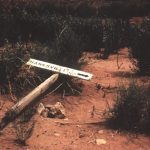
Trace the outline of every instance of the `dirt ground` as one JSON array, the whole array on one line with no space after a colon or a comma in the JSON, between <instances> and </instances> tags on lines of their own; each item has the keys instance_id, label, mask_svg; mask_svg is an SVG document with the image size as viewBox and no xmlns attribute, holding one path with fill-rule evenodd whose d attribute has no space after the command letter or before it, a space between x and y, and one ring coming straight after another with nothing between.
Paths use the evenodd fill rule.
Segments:
<instances>
[{"instance_id":1,"label":"dirt ground","mask_svg":"<svg viewBox=\"0 0 150 150\"><path fill-rule=\"evenodd\" d=\"M84 84L83 91L80 96L67 96L63 101L59 95L46 95L41 101L47 104L53 104L59 101L63 104L66 110L67 119L54 119L44 118L36 114L33 118L35 121L35 126L31 137L27 141L27 146L21 146L15 142L16 137L15 132L11 124L4 129L4 130L0 132L0 150L93 150L145 150L149 150L150 144L150 138L144 135L137 135L129 133L125 133L113 130L106 127L104 122L105 120L105 112L113 105L115 97L115 87L117 87L119 82L123 82L127 83L132 78L136 78L141 82L145 82L145 83L150 81L148 77L139 77L134 75L131 70L131 63L128 58L128 49L121 49L119 57L119 70L116 59L117 55L115 54L110 56L109 59L105 60L98 59L96 58L97 54L92 53L88 52L84 54L83 58L87 61L86 65L81 69L91 73L94 75L92 81L80 81ZM4 114L13 104L10 100L10 96L6 95L0 97L0 105L4 105L0 109L0 119ZM100 84L106 87L110 86L113 89L107 90L105 94L102 90L96 91L96 83ZM96 139L102 139L106 142L99 145L96 143ZM96 111L92 111L94 107Z\"/></svg>"}]
</instances>

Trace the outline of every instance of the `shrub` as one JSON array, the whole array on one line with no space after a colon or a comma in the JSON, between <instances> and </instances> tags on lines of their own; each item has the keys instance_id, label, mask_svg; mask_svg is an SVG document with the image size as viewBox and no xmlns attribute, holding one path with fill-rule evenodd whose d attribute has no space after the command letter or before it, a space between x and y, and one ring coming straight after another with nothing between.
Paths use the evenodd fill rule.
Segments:
<instances>
[{"instance_id":1,"label":"shrub","mask_svg":"<svg viewBox=\"0 0 150 150\"><path fill-rule=\"evenodd\" d=\"M150 93L149 89L150 85L138 85L136 81L132 81L127 88L125 85L121 85L118 89L117 94L117 98L114 106L112 110L111 111L111 116L108 120L109 125L115 127L115 128L130 131L138 131L142 132L146 131L147 132L145 133L150 132Z\"/></svg>"},{"instance_id":2,"label":"shrub","mask_svg":"<svg viewBox=\"0 0 150 150\"><path fill-rule=\"evenodd\" d=\"M128 41L125 41L126 37L128 24L127 25L127 20L117 19L105 19L104 18L102 27L103 29L103 41L102 39L104 49L104 53L103 57L104 59L108 58L108 56L112 53L116 52L121 48L127 45Z\"/></svg>"},{"instance_id":3,"label":"shrub","mask_svg":"<svg viewBox=\"0 0 150 150\"><path fill-rule=\"evenodd\" d=\"M0 67L1 72L0 77L0 88L1 94L5 94L8 93L12 95L12 98L14 98L12 94L14 94L19 97L21 93L27 89L35 87L44 80L50 76L51 72L49 71L45 71L42 69L40 69L32 67L31 68L25 64L28 59L26 61L25 57L30 58L29 53L27 55L23 53L28 49L22 47L21 49L16 48L12 48L8 45L8 50L4 49L4 51L1 56ZM69 56L67 55L63 60L63 55L61 59L61 52L59 53L55 52L55 50L50 48L47 46L36 43L31 45L33 46L30 50L31 57L34 58L57 64L63 62L68 64L68 67L70 64L70 67L74 65L74 69L79 67L77 60L73 59L70 59L70 58L75 56L76 55L71 55L69 59ZM60 82L64 82L68 77L63 78L63 80L61 77ZM21 53L24 55L19 57L19 53ZM12 99L15 100L17 99Z\"/></svg>"},{"instance_id":4,"label":"shrub","mask_svg":"<svg viewBox=\"0 0 150 150\"><path fill-rule=\"evenodd\" d=\"M28 109L23 112L19 117L13 124L15 126L13 126L15 130L16 136L16 141L17 143L22 145L25 146L27 145L26 140L27 142L27 139L31 137L34 127L35 123L34 120L31 119L35 113L36 111L34 107L28 107Z\"/></svg>"},{"instance_id":5,"label":"shrub","mask_svg":"<svg viewBox=\"0 0 150 150\"><path fill-rule=\"evenodd\" d=\"M54 59L52 59L51 54L50 52L49 55L49 60L52 60L54 63L57 62L57 64L62 65L67 67L76 68L76 69L79 68L78 61L81 56L82 52L82 44L80 38L72 29L67 23L58 35L57 33L57 36L53 45L52 46L54 53Z\"/></svg>"},{"instance_id":6,"label":"shrub","mask_svg":"<svg viewBox=\"0 0 150 150\"><path fill-rule=\"evenodd\" d=\"M127 20L111 18L99 18L101 17L83 18L75 17L73 18L72 19L73 28L76 34L80 36L83 44L83 50L89 50L94 52L96 51L100 52L102 47L105 51L104 52L105 58L109 58L107 57L112 53L117 52L118 49L127 45L128 45L127 37L129 25Z\"/></svg>"},{"instance_id":7,"label":"shrub","mask_svg":"<svg viewBox=\"0 0 150 150\"><path fill-rule=\"evenodd\" d=\"M143 74L150 75L150 61L149 57L150 43L150 20L147 18L142 24L137 26L137 25L132 26L132 30L131 35L132 33L131 51L130 50L131 57L135 58L137 61L138 62L133 64L138 68L138 72L141 74Z\"/></svg>"},{"instance_id":8,"label":"shrub","mask_svg":"<svg viewBox=\"0 0 150 150\"><path fill-rule=\"evenodd\" d=\"M33 87L37 83L39 82L39 77L38 75L33 68L29 68L29 67L25 65L26 61L30 58L30 54L32 54L32 47L31 47L19 42L14 45L12 45L8 42L6 42L5 46L1 53L0 58L0 72L1 70L0 79L0 89L2 94L5 93L10 92L11 94L14 93L18 95L21 91L23 91L29 87Z\"/></svg>"},{"instance_id":9,"label":"shrub","mask_svg":"<svg viewBox=\"0 0 150 150\"><path fill-rule=\"evenodd\" d=\"M101 19L97 17L87 18L74 17L70 18L72 21L73 29L76 34L81 38L83 45L83 50L98 51L99 51L99 50L102 45L103 30L102 25L102 19Z\"/></svg>"},{"instance_id":10,"label":"shrub","mask_svg":"<svg viewBox=\"0 0 150 150\"><path fill-rule=\"evenodd\" d=\"M31 137L34 126L34 123L14 123L14 127L16 134L16 139L17 137L16 142L24 146L28 145L27 144L26 142L27 140L27 139Z\"/></svg>"},{"instance_id":11,"label":"shrub","mask_svg":"<svg viewBox=\"0 0 150 150\"><path fill-rule=\"evenodd\" d=\"M79 62L80 57L81 57L83 45L82 44L81 38L74 32L72 22L67 20L63 20L63 23L59 22L58 26L58 30L56 32L56 37L53 43L52 42L48 51L48 62L50 62L59 65L72 68L75 69L80 69L81 65ZM72 91L71 87L77 89L78 89L78 85L73 83L70 77L62 75L61 75L58 82L57 81L57 85L63 83L62 90L60 91L65 91L65 93L71 91ZM72 92L72 94L75 94L77 92Z\"/></svg>"}]
</instances>

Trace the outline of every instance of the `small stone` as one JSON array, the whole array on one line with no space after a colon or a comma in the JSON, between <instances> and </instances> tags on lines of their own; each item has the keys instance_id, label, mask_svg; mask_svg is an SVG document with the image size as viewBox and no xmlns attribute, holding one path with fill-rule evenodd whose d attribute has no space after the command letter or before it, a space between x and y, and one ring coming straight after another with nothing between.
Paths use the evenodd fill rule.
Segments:
<instances>
[{"instance_id":1,"label":"small stone","mask_svg":"<svg viewBox=\"0 0 150 150\"><path fill-rule=\"evenodd\" d=\"M49 117L51 118L55 118L64 119L65 117L65 113L66 115L65 110L65 109L63 105L59 102L58 102L54 105L48 105L44 106L49 110Z\"/></svg>"},{"instance_id":2,"label":"small stone","mask_svg":"<svg viewBox=\"0 0 150 150\"><path fill-rule=\"evenodd\" d=\"M49 113L49 111L46 107L42 112L41 115L45 118L47 118Z\"/></svg>"},{"instance_id":3,"label":"small stone","mask_svg":"<svg viewBox=\"0 0 150 150\"><path fill-rule=\"evenodd\" d=\"M98 132L99 134L103 134L105 132L103 130L99 130Z\"/></svg>"},{"instance_id":4,"label":"small stone","mask_svg":"<svg viewBox=\"0 0 150 150\"><path fill-rule=\"evenodd\" d=\"M54 136L59 137L60 137L60 134L58 133L54 133Z\"/></svg>"},{"instance_id":5,"label":"small stone","mask_svg":"<svg viewBox=\"0 0 150 150\"><path fill-rule=\"evenodd\" d=\"M40 114L40 116L45 109L45 107L43 103L40 103L37 109L38 114Z\"/></svg>"},{"instance_id":6,"label":"small stone","mask_svg":"<svg viewBox=\"0 0 150 150\"><path fill-rule=\"evenodd\" d=\"M85 137L85 135L81 133L79 134L79 138L81 138Z\"/></svg>"},{"instance_id":7,"label":"small stone","mask_svg":"<svg viewBox=\"0 0 150 150\"><path fill-rule=\"evenodd\" d=\"M107 143L106 140L102 139L96 139L96 144L99 145L105 145Z\"/></svg>"},{"instance_id":8,"label":"small stone","mask_svg":"<svg viewBox=\"0 0 150 150\"><path fill-rule=\"evenodd\" d=\"M66 118L65 117L64 121L68 121L70 119Z\"/></svg>"}]
</instances>

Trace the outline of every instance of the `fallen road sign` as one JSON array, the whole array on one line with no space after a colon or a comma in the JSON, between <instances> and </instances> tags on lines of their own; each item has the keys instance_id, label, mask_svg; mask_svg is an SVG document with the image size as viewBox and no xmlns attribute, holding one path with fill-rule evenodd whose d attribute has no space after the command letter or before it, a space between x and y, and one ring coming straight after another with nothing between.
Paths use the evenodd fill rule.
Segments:
<instances>
[{"instance_id":1,"label":"fallen road sign","mask_svg":"<svg viewBox=\"0 0 150 150\"><path fill-rule=\"evenodd\" d=\"M29 65L45 69L50 70L54 72L63 74L74 77L86 80L88 80L92 79L92 77L93 75L89 73L73 69L66 67L61 66L54 64L38 60L34 59L31 59L25 64Z\"/></svg>"}]
</instances>

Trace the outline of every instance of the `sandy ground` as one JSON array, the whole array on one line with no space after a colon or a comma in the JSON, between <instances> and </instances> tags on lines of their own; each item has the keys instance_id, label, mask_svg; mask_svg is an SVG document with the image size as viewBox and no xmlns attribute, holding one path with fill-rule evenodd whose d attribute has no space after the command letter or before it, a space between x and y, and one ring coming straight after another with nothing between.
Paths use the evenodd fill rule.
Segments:
<instances>
[{"instance_id":1,"label":"sandy ground","mask_svg":"<svg viewBox=\"0 0 150 150\"><path fill-rule=\"evenodd\" d=\"M119 82L123 82L127 83L131 78L135 78L142 82L148 82L150 78L146 77L142 77L134 76L131 70L131 64L128 58L128 54L127 49L120 50L119 61L119 65L122 66L118 69L116 60L117 56L112 54L107 60L96 59L97 54L89 53L84 53L84 58L87 62L87 63L82 70L92 73L94 75L92 81L81 81L84 85L82 94L79 96L67 96L63 101L59 95L46 95L41 101L48 104L53 104L58 101L62 102L66 110L67 119L54 119L44 118L36 114L33 118L35 121L35 126L31 137L27 141L27 146L22 146L18 145L15 141L16 137L15 132L11 124L0 133L0 150L93 150L136 150L148 150L150 146L150 138L143 135L135 135L130 133L126 133L115 131L106 127L104 123L105 119L105 112L113 105L115 96L115 91L111 90L104 94L102 90L96 91L96 82L106 87L110 86L115 88ZM9 96L1 96L0 100L3 106L0 110L0 119L4 114L13 104L10 100ZM97 145L95 141L97 139L103 139L106 143L101 145ZM95 107L95 111L92 113L93 107Z\"/></svg>"}]
</instances>

